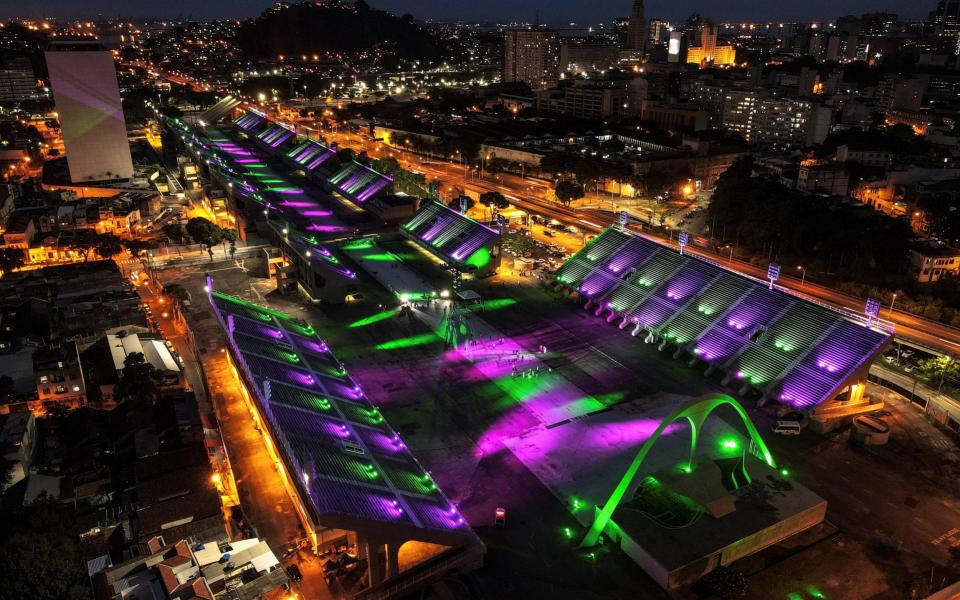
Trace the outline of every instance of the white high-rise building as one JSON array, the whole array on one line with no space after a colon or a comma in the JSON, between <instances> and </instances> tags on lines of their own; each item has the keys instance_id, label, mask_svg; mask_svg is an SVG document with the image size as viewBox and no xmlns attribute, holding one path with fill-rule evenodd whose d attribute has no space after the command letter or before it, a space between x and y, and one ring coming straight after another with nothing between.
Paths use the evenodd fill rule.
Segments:
<instances>
[{"instance_id":1,"label":"white high-rise building","mask_svg":"<svg viewBox=\"0 0 960 600\"><path fill-rule=\"evenodd\" d=\"M831 117L830 110L809 100L783 97L779 98L763 96L752 90L731 90L726 93L723 108L722 125L724 129L741 134L745 140L754 144L782 149L805 146L822 142L829 132Z\"/></svg>"},{"instance_id":2,"label":"white high-rise building","mask_svg":"<svg viewBox=\"0 0 960 600\"><path fill-rule=\"evenodd\" d=\"M75 184L123 180L130 179L134 172L113 57L99 43L86 41L65 41L52 43L45 54L52 89L62 131L71 181Z\"/></svg>"}]
</instances>

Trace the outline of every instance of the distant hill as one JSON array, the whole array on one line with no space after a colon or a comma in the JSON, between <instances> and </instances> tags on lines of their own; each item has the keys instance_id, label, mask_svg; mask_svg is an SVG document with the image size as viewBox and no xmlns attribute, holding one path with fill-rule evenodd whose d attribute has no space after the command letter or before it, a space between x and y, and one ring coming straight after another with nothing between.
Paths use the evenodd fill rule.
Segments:
<instances>
[{"instance_id":1,"label":"distant hill","mask_svg":"<svg viewBox=\"0 0 960 600\"><path fill-rule=\"evenodd\" d=\"M436 40L414 23L411 15L396 16L370 7L362 0L355 3L328 2L324 3L303 3L268 10L259 17L243 23L239 33L239 46L252 58L270 58L279 55L300 56L332 52L347 55L379 51L405 59L418 58L428 60L439 58L442 54L440 45Z\"/></svg>"}]
</instances>

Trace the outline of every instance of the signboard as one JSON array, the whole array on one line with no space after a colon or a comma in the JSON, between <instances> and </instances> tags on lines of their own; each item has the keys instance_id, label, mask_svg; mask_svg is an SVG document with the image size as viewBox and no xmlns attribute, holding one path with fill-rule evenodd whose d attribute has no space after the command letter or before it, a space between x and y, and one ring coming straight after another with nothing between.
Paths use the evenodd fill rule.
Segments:
<instances>
[{"instance_id":1,"label":"signboard","mask_svg":"<svg viewBox=\"0 0 960 600\"><path fill-rule=\"evenodd\" d=\"M768 267L768 273L767 275L770 282L770 289L773 289L774 283L778 280L780 275L781 269L780 265L776 263L770 263Z\"/></svg>"},{"instance_id":2,"label":"signboard","mask_svg":"<svg viewBox=\"0 0 960 600\"><path fill-rule=\"evenodd\" d=\"M870 320L875 319L879 316L880 308L880 301L871 297L868 297L865 307L864 311L866 315Z\"/></svg>"}]
</instances>

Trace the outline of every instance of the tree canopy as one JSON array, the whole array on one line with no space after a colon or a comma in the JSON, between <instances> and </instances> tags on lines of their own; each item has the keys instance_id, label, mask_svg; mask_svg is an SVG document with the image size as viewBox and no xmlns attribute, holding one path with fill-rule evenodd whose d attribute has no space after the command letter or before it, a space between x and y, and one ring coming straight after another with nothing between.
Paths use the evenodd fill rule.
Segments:
<instances>
[{"instance_id":1,"label":"tree canopy","mask_svg":"<svg viewBox=\"0 0 960 600\"><path fill-rule=\"evenodd\" d=\"M844 204L819 196L808 195L787 188L778 182L760 177L752 177L752 160L748 157L738 160L720 177L709 208L708 221L713 223L713 233L756 256L776 260L795 260L811 268L833 272L852 280L865 282L899 280L904 272L912 233L908 223L875 212L866 207Z\"/></svg>"},{"instance_id":2,"label":"tree canopy","mask_svg":"<svg viewBox=\"0 0 960 600\"><path fill-rule=\"evenodd\" d=\"M0 555L4 556L0 564L0 579L4 582L0 589L0 600L17 600L28 598L35 600L87 600L90 596L89 581L83 568L83 562L69 506L50 499L41 499L27 506L0 511Z\"/></svg>"},{"instance_id":3,"label":"tree canopy","mask_svg":"<svg viewBox=\"0 0 960 600\"><path fill-rule=\"evenodd\" d=\"M503 194L495 190L486 192L480 195L479 199L480 203L486 206L500 210L503 210L509 207L509 202Z\"/></svg>"},{"instance_id":4,"label":"tree canopy","mask_svg":"<svg viewBox=\"0 0 960 600\"><path fill-rule=\"evenodd\" d=\"M565 205L569 205L573 201L585 197L583 185L565 180L558 182L555 192L559 201Z\"/></svg>"},{"instance_id":5,"label":"tree canopy","mask_svg":"<svg viewBox=\"0 0 960 600\"><path fill-rule=\"evenodd\" d=\"M595 156L586 156L565 152L552 152L545 155L541 161L541 169L545 172L560 175L573 174L581 184L587 185L600 180L629 181L634 177L633 169L629 164L622 161L605 159Z\"/></svg>"},{"instance_id":6,"label":"tree canopy","mask_svg":"<svg viewBox=\"0 0 960 600\"><path fill-rule=\"evenodd\" d=\"M186 233L194 242L200 244L205 248L209 255L211 262L213 259L213 246L222 242L224 238L223 229L218 226L207 219L202 217L194 217L189 220L186 225Z\"/></svg>"},{"instance_id":7,"label":"tree canopy","mask_svg":"<svg viewBox=\"0 0 960 600\"><path fill-rule=\"evenodd\" d=\"M0 271L7 273L11 272L23 266L25 262L25 255L23 250L15 248L2 248L0 251Z\"/></svg>"},{"instance_id":8,"label":"tree canopy","mask_svg":"<svg viewBox=\"0 0 960 600\"><path fill-rule=\"evenodd\" d=\"M121 372L120 380L116 387L115 395L118 399L131 401L138 406L153 405L159 399L161 383L161 373L147 361L142 353L132 352L125 357L124 366Z\"/></svg>"}]
</instances>

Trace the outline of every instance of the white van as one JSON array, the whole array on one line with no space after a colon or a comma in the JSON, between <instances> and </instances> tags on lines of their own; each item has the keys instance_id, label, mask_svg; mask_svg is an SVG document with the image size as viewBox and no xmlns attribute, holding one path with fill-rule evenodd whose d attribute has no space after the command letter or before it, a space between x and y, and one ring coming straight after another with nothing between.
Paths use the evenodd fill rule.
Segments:
<instances>
[{"instance_id":1,"label":"white van","mask_svg":"<svg viewBox=\"0 0 960 600\"><path fill-rule=\"evenodd\" d=\"M777 420L772 429L773 433L784 435L799 435L801 430L801 426L799 422L790 420L786 421Z\"/></svg>"}]
</instances>

